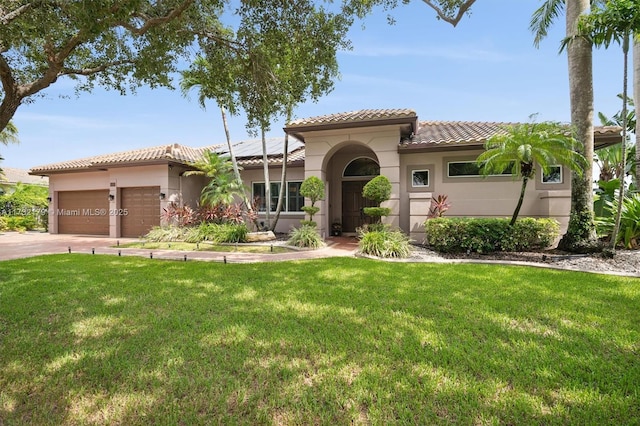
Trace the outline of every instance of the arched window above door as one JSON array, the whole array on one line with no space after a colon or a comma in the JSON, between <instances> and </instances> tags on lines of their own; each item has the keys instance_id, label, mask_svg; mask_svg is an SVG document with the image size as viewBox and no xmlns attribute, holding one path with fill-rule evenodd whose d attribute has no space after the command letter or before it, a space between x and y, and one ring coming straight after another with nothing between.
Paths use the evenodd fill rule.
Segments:
<instances>
[{"instance_id":1,"label":"arched window above door","mask_svg":"<svg viewBox=\"0 0 640 426\"><path fill-rule=\"evenodd\" d=\"M353 160L346 166L343 173L343 177L361 177L376 176L380 174L380 168L378 163L374 160L370 158L366 157L361 157Z\"/></svg>"}]
</instances>

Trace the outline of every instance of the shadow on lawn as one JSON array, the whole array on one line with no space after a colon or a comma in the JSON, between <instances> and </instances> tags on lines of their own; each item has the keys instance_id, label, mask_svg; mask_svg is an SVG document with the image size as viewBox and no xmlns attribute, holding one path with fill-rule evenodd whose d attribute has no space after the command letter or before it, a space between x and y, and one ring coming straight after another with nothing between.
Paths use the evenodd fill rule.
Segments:
<instances>
[{"instance_id":1,"label":"shadow on lawn","mask_svg":"<svg viewBox=\"0 0 640 426\"><path fill-rule=\"evenodd\" d=\"M334 259L302 262L241 265L166 262L94 256L47 256L16 262L23 269L0 266L0 417L8 423L183 424L226 423L483 423L627 423L640 416L638 346L638 282L627 279L520 268L479 265L392 264L358 259Z\"/></svg>"}]
</instances>

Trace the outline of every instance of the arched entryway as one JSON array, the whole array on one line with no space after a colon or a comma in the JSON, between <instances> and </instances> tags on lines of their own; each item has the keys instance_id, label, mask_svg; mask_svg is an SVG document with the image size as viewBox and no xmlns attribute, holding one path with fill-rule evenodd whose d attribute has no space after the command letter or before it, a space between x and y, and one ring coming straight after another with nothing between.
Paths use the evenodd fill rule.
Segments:
<instances>
[{"instance_id":1,"label":"arched entryway","mask_svg":"<svg viewBox=\"0 0 640 426\"><path fill-rule=\"evenodd\" d=\"M348 234L354 234L359 227L369 222L369 218L363 214L364 207L372 206L372 202L361 195L364 185L374 177L380 174L379 162L374 152L366 146L357 144L351 144L342 147L333 154L327 164L327 176L330 190L329 197L329 226L336 223L341 223L342 232Z\"/></svg>"},{"instance_id":2,"label":"arched entryway","mask_svg":"<svg viewBox=\"0 0 640 426\"><path fill-rule=\"evenodd\" d=\"M371 179L379 174L380 167L376 160L366 157L361 157L353 160L348 164L343 173L342 180L342 220L343 232L350 233L354 232L365 223L369 223L368 217L364 213L364 208L376 205L369 200L365 199L362 195L363 188Z\"/></svg>"}]
</instances>

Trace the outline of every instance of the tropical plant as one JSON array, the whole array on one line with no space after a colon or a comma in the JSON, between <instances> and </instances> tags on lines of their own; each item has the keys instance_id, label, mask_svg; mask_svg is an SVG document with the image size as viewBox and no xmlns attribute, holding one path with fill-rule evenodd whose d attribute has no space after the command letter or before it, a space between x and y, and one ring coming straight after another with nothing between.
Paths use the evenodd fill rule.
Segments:
<instances>
[{"instance_id":1,"label":"tropical plant","mask_svg":"<svg viewBox=\"0 0 640 426\"><path fill-rule=\"evenodd\" d=\"M211 205L211 206L232 204L236 195L240 195L244 190L242 183L237 181L233 172L233 167L232 163L228 158L222 157L211 151L204 152L203 159L192 164L197 170L185 172L183 176L200 175L205 175L209 180L202 190L201 195L201 203L204 205Z\"/></svg>"},{"instance_id":2,"label":"tropical plant","mask_svg":"<svg viewBox=\"0 0 640 426\"><path fill-rule=\"evenodd\" d=\"M589 13L591 0L546 0L533 14L529 27L535 35L534 45L539 46L540 42L547 36L549 28L565 9L566 37L574 40L565 45L568 59L570 105L571 109L571 122L583 156L587 160L582 174L572 174L571 191L571 205L569 221L566 233L559 242L558 247L566 251L575 252L593 251L599 249L595 228L593 213L593 199L592 182L594 150L593 137L593 119L594 109L592 59L592 44L587 40L580 37L576 38L578 23L582 16Z\"/></svg>"},{"instance_id":3,"label":"tropical plant","mask_svg":"<svg viewBox=\"0 0 640 426\"><path fill-rule=\"evenodd\" d=\"M429 219L435 218L442 217L449 208L451 204L448 201L448 196L443 194L439 194L434 198L431 199L430 208L427 217Z\"/></svg>"},{"instance_id":4,"label":"tropical plant","mask_svg":"<svg viewBox=\"0 0 640 426\"><path fill-rule=\"evenodd\" d=\"M618 246L621 242L623 247L629 249L638 249L640 246L640 194L635 194L625 198L620 209L621 213L619 232L615 236L616 240L611 242ZM605 203L606 207L612 214L598 218L597 223L600 233L604 236L609 236L612 240L614 236L613 231L616 224L616 220L613 212L617 212L619 200L607 200Z\"/></svg>"},{"instance_id":5,"label":"tropical plant","mask_svg":"<svg viewBox=\"0 0 640 426\"><path fill-rule=\"evenodd\" d=\"M190 206L181 204L173 201L163 208L161 215L161 221L168 225L173 225L181 227L192 225L196 219L196 213Z\"/></svg>"},{"instance_id":6,"label":"tropical plant","mask_svg":"<svg viewBox=\"0 0 640 426\"><path fill-rule=\"evenodd\" d=\"M635 0L607 0L602 8L600 4L595 4L590 14L581 17L578 26L578 34L596 45L608 47L611 43L616 42L621 45L623 54L623 82L622 105L622 141L621 148L622 170L625 170L626 155L627 125L628 116L627 112L628 72L628 56L631 37L640 32L640 4ZM611 250L615 250L621 219L625 189L624 179L620 179L618 207L615 224L612 232L611 245Z\"/></svg>"},{"instance_id":7,"label":"tropical plant","mask_svg":"<svg viewBox=\"0 0 640 426\"><path fill-rule=\"evenodd\" d=\"M631 174L635 181L636 155L636 149L635 144L631 143L627 136L626 145L627 156L624 162L622 160L622 150L621 144L617 144L596 150L594 160L599 169L599 181L608 181L614 179L621 179L625 176ZM620 110L610 118L601 112L597 113L600 121L603 126L623 126L625 121ZM626 125L627 133L631 133L635 131L636 127L636 115L634 107L634 103L631 98L627 98L628 111L626 115ZM624 99L622 94L619 94L617 98Z\"/></svg>"},{"instance_id":8,"label":"tropical plant","mask_svg":"<svg viewBox=\"0 0 640 426\"><path fill-rule=\"evenodd\" d=\"M17 127L10 121L5 128L0 131L0 143L6 145L13 143L18 143L18 136L17 138L18 131ZM5 176L2 169L0 167L0 184L5 180ZM1 156L0 156L0 162L5 159ZM0 194L2 190L0 187Z\"/></svg>"},{"instance_id":9,"label":"tropical plant","mask_svg":"<svg viewBox=\"0 0 640 426\"><path fill-rule=\"evenodd\" d=\"M310 218L309 221L313 223L313 217L320 209L314 204L318 201L324 199L325 193L325 185L323 181L316 176L310 176L302 182L300 189L300 194L305 197L310 199L311 203L311 206L303 206L302 210L308 214Z\"/></svg>"},{"instance_id":10,"label":"tropical plant","mask_svg":"<svg viewBox=\"0 0 640 426\"><path fill-rule=\"evenodd\" d=\"M185 97L191 89L198 87L198 101L201 107L206 109L206 99L213 99L218 103L224 128L229 156L235 177L238 182L242 183L239 167L234 152L226 115L227 109L233 116L237 111L233 95L235 90L233 72L218 72L221 70L215 70L210 61L217 63L224 63L230 68L230 49L222 48L219 43L207 47L206 57L198 55L191 65L189 69L181 72L182 79L180 86ZM252 209L244 190L240 194L248 210Z\"/></svg>"},{"instance_id":11,"label":"tropical plant","mask_svg":"<svg viewBox=\"0 0 640 426\"><path fill-rule=\"evenodd\" d=\"M392 229L388 226L382 226L375 230L364 228L359 229L359 249L361 253L382 258L407 258L411 253L411 246L409 242L409 238L401 231Z\"/></svg>"},{"instance_id":12,"label":"tropical plant","mask_svg":"<svg viewBox=\"0 0 640 426\"><path fill-rule=\"evenodd\" d=\"M539 165L544 173L548 173L551 166L562 165L568 167L579 175L586 161L583 157L574 150L578 147L578 142L571 136L567 135L568 131L567 127L555 122L533 123L519 124L505 127L506 133L493 135L485 144L485 151L479 155L476 161L481 168L483 175L501 174L506 171L510 171L514 178L522 181L520 195L510 223L514 225L517 219L523 202L528 181L535 176L535 164Z\"/></svg>"},{"instance_id":13,"label":"tropical plant","mask_svg":"<svg viewBox=\"0 0 640 426\"><path fill-rule=\"evenodd\" d=\"M296 247L311 248L318 248L324 245L322 238L320 235L316 226L312 224L302 224L300 227L292 229L289 235L288 244Z\"/></svg>"},{"instance_id":14,"label":"tropical plant","mask_svg":"<svg viewBox=\"0 0 640 426\"><path fill-rule=\"evenodd\" d=\"M374 220L374 222L381 222L381 218L390 214L390 208L381 207L380 204L390 199L392 187L388 178L383 175L379 175L370 180L363 188L362 194L364 198L371 200L374 203L378 205L374 207L365 207L363 210L366 215L371 216Z\"/></svg>"}]
</instances>

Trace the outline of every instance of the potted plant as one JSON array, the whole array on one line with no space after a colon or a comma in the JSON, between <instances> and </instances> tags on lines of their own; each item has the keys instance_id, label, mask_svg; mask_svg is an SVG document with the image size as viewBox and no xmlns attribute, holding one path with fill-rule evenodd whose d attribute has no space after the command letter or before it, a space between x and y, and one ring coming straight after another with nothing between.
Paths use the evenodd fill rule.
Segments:
<instances>
[{"instance_id":1,"label":"potted plant","mask_svg":"<svg viewBox=\"0 0 640 426\"><path fill-rule=\"evenodd\" d=\"M331 232L333 236L340 236L342 233L342 227L341 223L337 222L333 222L331 226Z\"/></svg>"}]
</instances>

